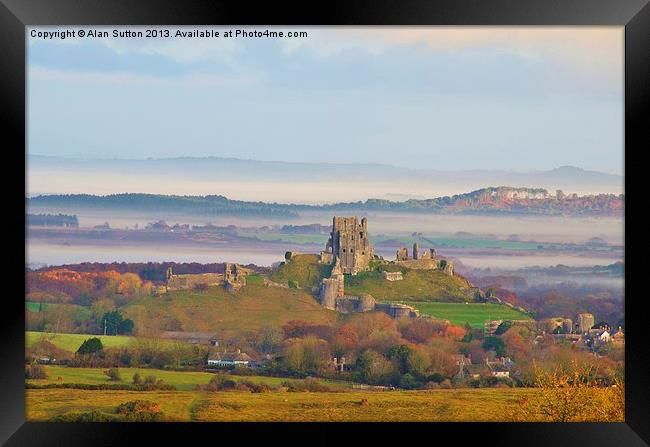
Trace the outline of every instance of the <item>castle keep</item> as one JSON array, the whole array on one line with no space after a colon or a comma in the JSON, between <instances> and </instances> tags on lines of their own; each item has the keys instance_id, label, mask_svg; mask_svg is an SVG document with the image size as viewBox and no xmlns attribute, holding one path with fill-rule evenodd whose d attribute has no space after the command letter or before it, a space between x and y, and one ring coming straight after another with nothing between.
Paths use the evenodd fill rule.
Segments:
<instances>
[{"instance_id":1,"label":"castle keep","mask_svg":"<svg viewBox=\"0 0 650 447\"><path fill-rule=\"evenodd\" d=\"M355 274L368 268L369 261L373 258L373 247L370 245L367 234L367 218L362 218L359 224L357 217L334 217L330 238L327 243L326 250L321 257L329 257L326 255L331 253L330 260L339 259L342 273Z\"/></svg>"}]
</instances>

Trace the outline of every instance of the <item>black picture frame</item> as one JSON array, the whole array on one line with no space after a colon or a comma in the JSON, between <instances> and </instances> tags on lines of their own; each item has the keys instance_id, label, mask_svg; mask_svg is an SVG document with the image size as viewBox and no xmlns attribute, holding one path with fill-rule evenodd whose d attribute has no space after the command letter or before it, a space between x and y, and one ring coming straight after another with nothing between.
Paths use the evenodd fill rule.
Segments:
<instances>
[{"instance_id":1,"label":"black picture frame","mask_svg":"<svg viewBox=\"0 0 650 447\"><path fill-rule=\"evenodd\" d=\"M634 168L644 169L642 165L633 161L650 146L647 123L642 117L648 112L650 71L650 7L647 0L451 0L434 2L423 0L370 0L288 3L185 0L181 3L168 0L112 0L0 0L0 38L1 122L5 124L3 185L4 205L9 208L1 220L8 250L3 254L7 264L2 271L6 292L3 308L4 321L0 325L0 357L4 364L0 374L0 443L13 446L38 445L103 445L130 444L136 435L144 436L148 443L177 444L203 435L206 443L224 441L226 435L240 436L247 440L254 434L268 440L299 443L312 442L322 430L326 441L337 442L357 430L390 443L416 442L414 436L424 436L434 442L455 442L475 438L508 445L642 446L650 443L650 353L645 347L643 295L626 300L626 423L552 424L526 423L347 424L256 424L254 430L243 424L86 424L39 423L25 422L24 355L24 304L18 297L24 293L17 278L24 277L25 246L17 234L24 234L26 125L25 121L26 25L170 25L174 24L203 25L241 24L258 25L610 25L625 26L625 182L626 200L637 195L630 182ZM626 268L626 293L629 297L634 283L644 279L639 269L648 268L628 261ZM625 234L626 259L641 249L634 246L628 224L630 220L626 205Z\"/></svg>"}]
</instances>

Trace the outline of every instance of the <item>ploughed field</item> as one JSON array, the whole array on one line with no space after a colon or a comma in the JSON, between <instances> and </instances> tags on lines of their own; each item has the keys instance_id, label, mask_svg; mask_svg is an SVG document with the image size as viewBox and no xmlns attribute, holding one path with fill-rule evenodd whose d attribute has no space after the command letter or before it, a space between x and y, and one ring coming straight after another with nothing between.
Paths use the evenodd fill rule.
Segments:
<instances>
[{"instance_id":1,"label":"ploughed field","mask_svg":"<svg viewBox=\"0 0 650 447\"><path fill-rule=\"evenodd\" d=\"M448 320L453 324L462 326L468 323L475 328L482 328L486 321L497 320L532 320L529 316L517 310L504 305L489 303L447 303L435 302L403 301L404 304L410 305L419 310L421 314L430 315L439 319Z\"/></svg>"},{"instance_id":2,"label":"ploughed field","mask_svg":"<svg viewBox=\"0 0 650 447\"><path fill-rule=\"evenodd\" d=\"M26 389L26 412L28 421L44 421L67 413L96 411L112 415L116 407L123 403L136 400L145 400L158 403L168 420L185 421L509 421L511 410L518 401L536 391L532 389L487 389L478 389L415 391L349 391L337 393L325 392L280 392L254 393L239 391L217 392L183 391L132 391L57 389Z\"/></svg>"}]
</instances>

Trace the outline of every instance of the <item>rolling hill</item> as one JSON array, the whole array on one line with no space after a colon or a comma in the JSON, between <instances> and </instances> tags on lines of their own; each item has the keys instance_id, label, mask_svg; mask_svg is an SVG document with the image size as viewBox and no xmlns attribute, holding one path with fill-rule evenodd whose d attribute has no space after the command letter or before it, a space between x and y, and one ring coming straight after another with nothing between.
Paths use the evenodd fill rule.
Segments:
<instances>
[{"instance_id":1,"label":"rolling hill","mask_svg":"<svg viewBox=\"0 0 650 447\"><path fill-rule=\"evenodd\" d=\"M241 333L270 326L279 327L291 320L301 320L318 324L333 323L338 317L336 312L325 309L310 295L300 290L267 286L260 284L250 283L240 291L235 293L226 292L223 287L216 286L204 291L184 290L173 291L158 297L147 297L136 300L123 308L125 315L134 320L136 326L142 330L161 331L167 330L182 331Z\"/></svg>"}]
</instances>

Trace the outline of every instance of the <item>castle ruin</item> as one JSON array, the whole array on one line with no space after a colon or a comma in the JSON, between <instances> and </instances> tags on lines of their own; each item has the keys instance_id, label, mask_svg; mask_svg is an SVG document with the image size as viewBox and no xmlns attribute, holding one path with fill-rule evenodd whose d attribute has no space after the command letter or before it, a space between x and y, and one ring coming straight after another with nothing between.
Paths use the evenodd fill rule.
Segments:
<instances>
[{"instance_id":1,"label":"castle ruin","mask_svg":"<svg viewBox=\"0 0 650 447\"><path fill-rule=\"evenodd\" d=\"M374 253L374 249L370 244L367 233L367 218L362 218L360 224L357 217L334 217L330 237L327 243L325 252L320 257L329 259L338 258L343 274L355 274L368 268L369 262L373 257Z\"/></svg>"},{"instance_id":2,"label":"castle ruin","mask_svg":"<svg viewBox=\"0 0 650 447\"><path fill-rule=\"evenodd\" d=\"M213 286L223 286L228 292L234 292L239 290L246 285L246 276L250 271L236 264L226 263L224 273L178 274L174 274L170 266L166 272L166 291L189 289L198 289Z\"/></svg>"}]
</instances>

